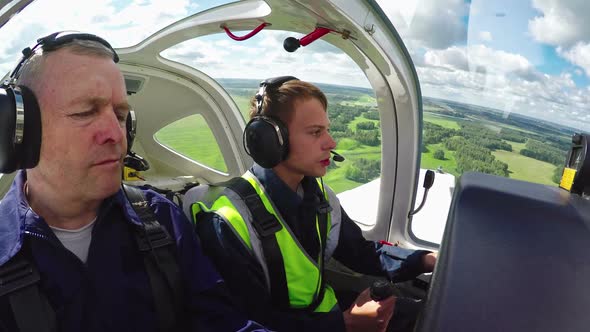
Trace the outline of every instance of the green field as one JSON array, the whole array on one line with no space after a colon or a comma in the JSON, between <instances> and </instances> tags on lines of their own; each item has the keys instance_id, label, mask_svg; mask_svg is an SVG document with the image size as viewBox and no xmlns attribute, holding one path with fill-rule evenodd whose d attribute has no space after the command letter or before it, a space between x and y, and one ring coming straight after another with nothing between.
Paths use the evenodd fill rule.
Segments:
<instances>
[{"instance_id":1,"label":"green field","mask_svg":"<svg viewBox=\"0 0 590 332\"><path fill-rule=\"evenodd\" d=\"M227 167L214 137L204 118L200 115L193 115L175 122L158 131L155 136L159 142L181 154L210 167L223 172L227 172Z\"/></svg>"},{"instance_id":2,"label":"green field","mask_svg":"<svg viewBox=\"0 0 590 332\"><path fill-rule=\"evenodd\" d=\"M156 139L165 145L190 158L215 169L226 172L227 168L215 139L202 116L194 115L171 124L159 131L156 135ZM517 154L524 147L525 143L507 142L513 146L514 152L500 151L494 151L493 155L500 160L508 164L511 178L552 185L551 177L555 166L549 163L543 162ZM345 162L338 164L337 168L330 170L324 179L337 193L358 187L361 183L345 179L346 166L353 160L361 158L373 160L381 160L381 148L362 145L353 139L343 138L338 143L337 150L347 158ZM454 151L447 150L442 143L429 145L428 151L421 154L421 168L430 169L436 169L440 166L446 172L458 176L454 155ZM442 118L428 116L424 120L449 128L458 129L459 126L456 121ZM245 98L236 98L236 102L243 111L247 110L249 99ZM434 159L433 153L438 149L442 149L445 153L445 160ZM358 117L350 123L351 129L355 128L356 123L363 121L379 122Z\"/></svg>"},{"instance_id":3,"label":"green field","mask_svg":"<svg viewBox=\"0 0 590 332\"><path fill-rule=\"evenodd\" d=\"M344 166L339 166L338 168L329 170L326 176L323 177L325 183L331 187L336 193L339 193L357 187L362 184L357 182L346 179L345 174L346 170L346 166L345 166L349 159L343 162Z\"/></svg>"},{"instance_id":4,"label":"green field","mask_svg":"<svg viewBox=\"0 0 590 332\"><path fill-rule=\"evenodd\" d=\"M341 102L342 105L353 106L376 106L377 104L376 100L374 97L367 95L361 95L357 100L353 101L345 101Z\"/></svg>"},{"instance_id":5,"label":"green field","mask_svg":"<svg viewBox=\"0 0 590 332\"><path fill-rule=\"evenodd\" d=\"M532 131L528 130L511 125L507 124L503 124L483 119L479 119L477 120L483 123L484 125L498 128L498 132L501 128L505 128L514 130L530 134L536 134Z\"/></svg>"},{"instance_id":6,"label":"green field","mask_svg":"<svg viewBox=\"0 0 590 332\"><path fill-rule=\"evenodd\" d=\"M460 129L460 127L456 120L452 120L451 118L447 117L441 117L428 113L424 113L424 121L439 125L446 128L459 130L457 129Z\"/></svg>"},{"instance_id":7,"label":"green field","mask_svg":"<svg viewBox=\"0 0 590 332\"><path fill-rule=\"evenodd\" d=\"M378 127L380 123L380 121L378 120L373 120L365 118L361 116L359 117L357 117L352 121L348 124L348 128L353 131L356 131L356 124L360 122L373 122Z\"/></svg>"},{"instance_id":8,"label":"green field","mask_svg":"<svg viewBox=\"0 0 590 332\"><path fill-rule=\"evenodd\" d=\"M359 147L350 150L342 149L338 149L339 153L345 154L348 159L357 159L362 158L372 160L381 160L381 148L377 146L377 147L366 146L364 145L359 145Z\"/></svg>"},{"instance_id":9,"label":"green field","mask_svg":"<svg viewBox=\"0 0 590 332\"><path fill-rule=\"evenodd\" d=\"M242 96L232 96L233 100L234 100L243 116L245 120L249 119L250 99L250 98Z\"/></svg>"},{"instance_id":10,"label":"green field","mask_svg":"<svg viewBox=\"0 0 590 332\"><path fill-rule=\"evenodd\" d=\"M491 153L499 160L508 164L509 166L510 178L550 185L555 185L551 179L555 168L552 164L524 156L514 152L502 151L495 151Z\"/></svg>"},{"instance_id":11,"label":"green field","mask_svg":"<svg viewBox=\"0 0 590 332\"><path fill-rule=\"evenodd\" d=\"M171 124L159 131L156 135L156 139L165 145L182 154L205 165L227 173L227 168L215 139L206 122L200 115L194 115ZM381 160L381 146L374 147L363 145L351 138L340 138L336 150L346 157L346 161L338 164L336 168L330 168L324 179L337 193L357 187L360 183L346 179L345 174L348 167L356 159ZM540 183L554 185L551 179L555 166L551 164L520 155L519 151L525 147L525 143L507 142L513 146L513 152L501 151L492 152L497 159L508 164L511 178ZM459 176L453 151L447 150L442 143L427 146L429 151L421 154L421 161L420 168L431 169L436 169L440 167L446 172ZM460 124L463 119L440 115L430 112L424 112L424 121L442 126L451 129L460 130ZM250 98L243 95L231 95L243 116L247 121L249 108ZM362 106L374 105L376 101L371 95L360 95L357 100L341 101L342 104ZM508 128L528 132L517 127L481 119L482 123L497 132L502 128ZM372 120L359 116L347 125L351 130L356 131L356 123L370 121L379 126L379 120ZM434 152L439 149L443 150L445 154L445 160L438 160L433 157ZM425 110L441 110L436 106L428 106ZM471 121L480 121L474 117Z\"/></svg>"},{"instance_id":12,"label":"green field","mask_svg":"<svg viewBox=\"0 0 590 332\"><path fill-rule=\"evenodd\" d=\"M500 150L491 152L497 159L507 164L510 172L509 177L516 179L543 184L554 185L552 181L552 177L555 166L551 164L518 154L524 148L527 143L520 143L509 141L505 141L512 146L514 152L502 151ZM421 168L428 169L435 169L442 165L443 170L456 176L460 175L456 170L456 163L454 159L454 152L448 150L441 144L436 144L432 145L428 145L429 152L422 153L421 158ZM437 124L450 129L460 129L459 124L455 121L448 119L425 114L424 119L425 121ZM445 160L438 160L433 157L433 153L438 149L445 151ZM498 130L502 127L513 127L510 129L519 129L513 126L497 125L493 125L490 121L486 125L490 127L493 126Z\"/></svg>"},{"instance_id":13,"label":"green field","mask_svg":"<svg viewBox=\"0 0 590 332\"><path fill-rule=\"evenodd\" d=\"M347 179L345 176L347 166L351 164L352 161L361 158L371 160L381 160L381 147L372 147L360 144L355 140L348 138L343 138L338 142L337 151L346 156L346 161L337 164L338 167L334 169L329 169L327 174L324 178L324 181L337 193L355 188L363 184Z\"/></svg>"},{"instance_id":14,"label":"green field","mask_svg":"<svg viewBox=\"0 0 590 332\"><path fill-rule=\"evenodd\" d=\"M459 175L456 169L456 162L454 158L454 151L447 150L442 143L437 144L432 144L427 146L428 152L423 152L421 155L421 159L420 168L427 169L435 169L442 167L443 171L457 176ZM454 120L448 117L441 117L428 113L424 113L424 121L438 125L446 128L458 130L460 129L459 124ZM437 149L443 150L446 158L443 160L436 159L432 156Z\"/></svg>"},{"instance_id":15,"label":"green field","mask_svg":"<svg viewBox=\"0 0 590 332\"><path fill-rule=\"evenodd\" d=\"M516 154L520 153L521 150L525 148L526 142L525 143L521 143L504 140L505 141L511 145L513 149L513 152L518 153Z\"/></svg>"},{"instance_id":16,"label":"green field","mask_svg":"<svg viewBox=\"0 0 590 332\"><path fill-rule=\"evenodd\" d=\"M426 112L434 112L442 110L445 110L442 107L433 105L423 105L423 111Z\"/></svg>"},{"instance_id":17,"label":"green field","mask_svg":"<svg viewBox=\"0 0 590 332\"><path fill-rule=\"evenodd\" d=\"M434 144L428 145L429 152L423 152L421 156L421 161L420 168L429 169L437 169L440 165L444 172L453 174L453 175L457 176L459 175L456 169L456 162L454 158L454 151L450 151L446 149L442 143ZM434 152L439 149L444 151L445 156L445 160L438 160L433 157Z\"/></svg>"},{"instance_id":18,"label":"green field","mask_svg":"<svg viewBox=\"0 0 590 332\"><path fill-rule=\"evenodd\" d=\"M340 139L337 145L336 149L340 151L345 150L352 150L360 147L361 145L359 142L353 139L349 138L344 138Z\"/></svg>"}]
</instances>

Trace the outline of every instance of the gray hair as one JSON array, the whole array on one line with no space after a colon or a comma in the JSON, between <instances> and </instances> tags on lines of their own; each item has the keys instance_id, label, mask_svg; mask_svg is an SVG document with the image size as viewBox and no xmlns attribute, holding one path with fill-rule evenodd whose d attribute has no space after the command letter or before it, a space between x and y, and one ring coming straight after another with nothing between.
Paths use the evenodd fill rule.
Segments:
<instances>
[{"instance_id":1,"label":"gray hair","mask_svg":"<svg viewBox=\"0 0 590 332\"><path fill-rule=\"evenodd\" d=\"M113 59L115 55L112 50L99 42L90 40L85 40L75 39L68 43L60 46L48 52L39 51L32 55L23 65L20 71L16 84L29 87L33 92L37 92L37 90L39 79L42 74L45 60L48 54L60 49L65 49L75 54L80 55L93 56Z\"/></svg>"}]
</instances>

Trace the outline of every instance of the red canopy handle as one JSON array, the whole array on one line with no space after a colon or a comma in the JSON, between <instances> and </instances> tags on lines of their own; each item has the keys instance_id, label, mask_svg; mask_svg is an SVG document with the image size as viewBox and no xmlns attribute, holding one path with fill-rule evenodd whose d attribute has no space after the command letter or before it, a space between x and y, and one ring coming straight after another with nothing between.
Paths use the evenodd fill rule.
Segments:
<instances>
[{"instance_id":1,"label":"red canopy handle","mask_svg":"<svg viewBox=\"0 0 590 332\"><path fill-rule=\"evenodd\" d=\"M261 24L252 31L249 33L243 36L237 36L232 33L227 27L228 26L222 25L222 27L228 36L234 40L239 41L243 41L248 39L255 35L271 23L265 23Z\"/></svg>"}]
</instances>

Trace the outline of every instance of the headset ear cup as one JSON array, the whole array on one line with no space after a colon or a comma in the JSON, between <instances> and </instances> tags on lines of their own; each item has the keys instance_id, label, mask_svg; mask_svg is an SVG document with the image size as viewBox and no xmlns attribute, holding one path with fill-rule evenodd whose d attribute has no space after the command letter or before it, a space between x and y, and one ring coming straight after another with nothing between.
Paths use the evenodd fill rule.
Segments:
<instances>
[{"instance_id":1,"label":"headset ear cup","mask_svg":"<svg viewBox=\"0 0 590 332\"><path fill-rule=\"evenodd\" d=\"M288 154L288 135L285 128L280 121L262 116L258 116L249 121L245 129L243 139L246 152L253 158L256 163L265 168L271 168L275 166L285 159Z\"/></svg>"},{"instance_id":2,"label":"headset ear cup","mask_svg":"<svg viewBox=\"0 0 590 332\"><path fill-rule=\"evenodd\" d=\"M3 87L0 90L0 173L13 173L16 169L16 157L14 140L16 127L16 118L15 99L13 90L11 88Z\"/></svg>"},{"instance_id":3,"label":"headset ear cup","mask_svg":"<svg viewBox=\"0 0 590 332\"><path fill-rule=\"evenodd\" d=\"M40 109L36 98L33 92L25 86L19 86L20 94L22 97L24 112L23 139L21 143L15 143L17 115L16 93L13 87L5 87L0 88L0 173L11 173L18 169L33 168L38 164L40 153L42 131Z\"/></svg>"},{"instance_id":4,"label":"headset ear cup","mask_svg":"<svg viewBox=\"0 0 590 332\"><path fill-rule=\"evenodd\" d=\"M40 109L37 98L32 90L25 86L19 86L23 99L25 110L25 115L24 138L22 143L18 152L22 157L22 162L17 168L25 169L37 167L38 161L39 163L42 138L42 125Z\"/></svg>"},{"instance_id":5,"label":"headset ear cup","mask_svg":"<svg viewBox=\"0 0 590 332\"><path fill-rule=\"evenodd\" d=\"M136 134L136 130L135 115L133 110L131 110L128 115L126 119L126 127L127 149L127 154L129 155L132 149L132 148Z\"/></svg>"}]
</instances>

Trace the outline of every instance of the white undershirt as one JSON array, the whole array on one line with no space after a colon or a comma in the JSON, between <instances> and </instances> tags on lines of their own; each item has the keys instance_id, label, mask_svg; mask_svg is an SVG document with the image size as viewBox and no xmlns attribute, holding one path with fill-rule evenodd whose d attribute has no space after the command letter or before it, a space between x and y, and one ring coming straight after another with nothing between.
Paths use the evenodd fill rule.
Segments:
<instances>
[{"instance_id":1,"label":"white undershirt","mask_svg":"<svg viewBox=\"0 0 590 332\"><path fill-rule=\"evenodd\" d=\"M304 195L304 191L302 186L301 183L300 183L297 188L297 191L296 192L298 196L302 199L303 199Z\"/></svg>"},{"instance_id":2,"label":"white undershirt","mask_svg":"<svg viewBox=\"0 0 590 332\"><path fill-rule=\"evenodd\" d=\"M82 262L86 263L88 255L89 246L91 241L92 235L92 230L96 220L96 217L92 222L78 229L72 230L64 229L56 227L50 226L51 229L64 246L78 257Z\"/></svg>"}]
</instances>

